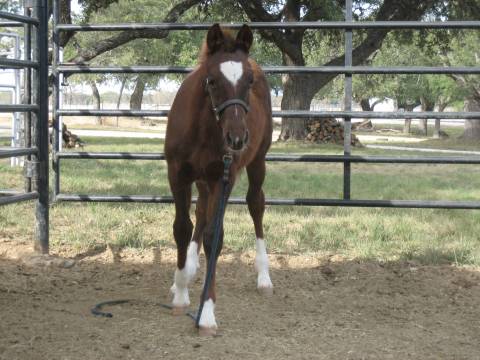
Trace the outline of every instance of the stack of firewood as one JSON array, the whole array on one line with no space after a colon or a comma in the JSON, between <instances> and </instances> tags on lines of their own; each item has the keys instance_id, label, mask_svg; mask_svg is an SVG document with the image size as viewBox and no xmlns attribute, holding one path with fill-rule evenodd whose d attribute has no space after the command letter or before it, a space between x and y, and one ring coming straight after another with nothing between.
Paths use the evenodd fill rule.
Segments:
<instances>
[{"instance_id":1,"label":"stack of firewood","mask_svg":"<svg viewBox=\"0 0 480 360\"><path fill-rule=\"evenodd\" d=\"M85 144L79 137L68 130L66 125L62 123L62 134L63 146L67 148L76 148L80 147L83 148ZM53 122L49 120L49 128L50 142L52 145L53 141Z\"/></svg>"},{"instance_id":2,"label":"stack of firewood","mask_svg":"<svg viewBox=\"0 0 480 360\"><path fill-rule=\"evenodd\" d=\"M308 126L309 131L306 138L309 141L317 143L328 143L343 144L344 140L344 131L343 124L333 118L319 118L321 119L316 119L310 122ZM357 145L361 145L359 140L353 133L351 136L351 144L355 146Z\"/></svg>"}]
</instances>

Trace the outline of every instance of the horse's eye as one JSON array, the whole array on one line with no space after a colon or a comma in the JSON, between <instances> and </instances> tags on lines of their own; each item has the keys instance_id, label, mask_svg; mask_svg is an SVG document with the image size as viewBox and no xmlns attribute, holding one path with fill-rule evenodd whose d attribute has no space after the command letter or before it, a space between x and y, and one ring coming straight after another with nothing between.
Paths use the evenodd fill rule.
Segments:
<instances>
[{"instance_id":1,"label":"horse's eye","mask_svg":"<svg viewBox=\"0 0 480 360\"><path fill-rule=\"evenodd\" d=\"M208 86L212 86L212 88L215 84L215 81L211 78L207 78L207 84Z\"/></svg>"}]
</instances>

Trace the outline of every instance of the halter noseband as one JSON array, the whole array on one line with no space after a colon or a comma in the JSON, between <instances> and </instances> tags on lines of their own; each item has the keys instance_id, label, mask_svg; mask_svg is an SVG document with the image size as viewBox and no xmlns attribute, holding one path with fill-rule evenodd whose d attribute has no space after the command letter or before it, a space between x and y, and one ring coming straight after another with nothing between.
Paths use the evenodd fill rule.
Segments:
<instances>
[{"instance_id":1,"label":"halter noseband","mask_svg":"<svg viewBox=\"0 0 480 360\"><path fill-rule=\"evenodd\" d=\"M238 98L229 99L220 104L221 105L215 106L214 103L213 99L209 86L209 78L207 78L205 87L210 97L214 113L217 121L220 121L220 116L223 111L228 107L232 105L239 105L244 109L246 113L248 113L250 109L249 105L243 100Z\"/></svg>"}]
</instances>

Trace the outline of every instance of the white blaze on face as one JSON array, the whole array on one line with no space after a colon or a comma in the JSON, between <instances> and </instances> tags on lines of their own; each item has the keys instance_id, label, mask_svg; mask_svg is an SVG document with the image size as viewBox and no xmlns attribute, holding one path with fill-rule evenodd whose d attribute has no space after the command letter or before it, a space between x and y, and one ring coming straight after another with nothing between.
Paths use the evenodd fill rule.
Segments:
<instances>
[{"instance_id":1,"label":"white blaze on face","mask_svg":"<svg viewBox=\"0 0 480 360\"><path fill-rule=\"evenodd\" d=\"M227 61L220 64L220 69L222 73L229 82L235 87L237 83L242 76L243 74L243 65L241 62Z\"/></svg>"}]
</instances>

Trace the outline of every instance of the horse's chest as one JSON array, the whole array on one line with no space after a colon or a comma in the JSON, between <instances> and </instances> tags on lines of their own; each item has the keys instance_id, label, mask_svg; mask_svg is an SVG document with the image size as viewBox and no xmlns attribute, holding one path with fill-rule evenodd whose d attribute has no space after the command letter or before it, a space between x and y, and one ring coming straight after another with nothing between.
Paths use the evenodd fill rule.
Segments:
<instances>
[{"instance_id":1,"label":"horse's chest","mask_svg":"<svg viewBox=\"0 0 480 360\"><path fill-rule=\"evenodd\" d=\"M197 180L213 181L217 180L222 176L223 172L223 161L218 155L209 153L208 151L203 151L199 150L201 151L193 152L191 155L188 162L192 169L193 177Z\"/></svg>"}]
</instances>

